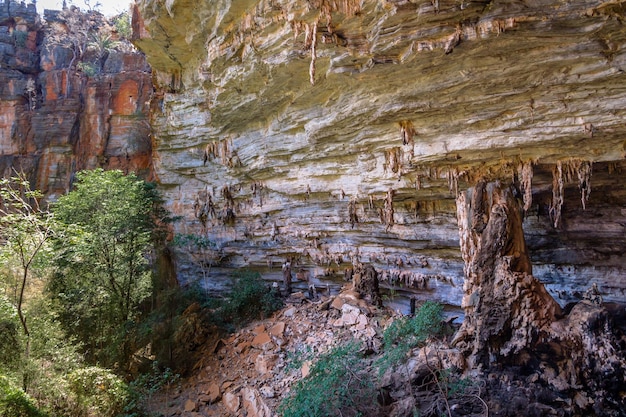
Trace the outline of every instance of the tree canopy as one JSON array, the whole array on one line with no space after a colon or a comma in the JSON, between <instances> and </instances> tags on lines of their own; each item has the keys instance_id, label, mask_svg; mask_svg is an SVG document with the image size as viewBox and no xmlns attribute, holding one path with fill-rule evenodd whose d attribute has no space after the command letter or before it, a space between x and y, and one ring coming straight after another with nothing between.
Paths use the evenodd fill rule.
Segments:
<instances>
[{"instance_id":1,"label":"tree canopy","mask_svg":"<svg viewBox=\"0 0 626 417\"><path fill-rule=\"evenodd\" d=\"M53 207L53 211L59 223L64 225L63 238L56 240L56 253L55 270L48 289L59 306L59 317L68 332L77 336L94 360L109 365L128 357L127 329L139 315L141 303L151 296L150 256L153 247L152 239L156 226L153 214L156 196L151 187L133 174L125 175L119 170L107 171L99 170L78 172L74 190L59 199Z\"/></svg>"}]
</instances>

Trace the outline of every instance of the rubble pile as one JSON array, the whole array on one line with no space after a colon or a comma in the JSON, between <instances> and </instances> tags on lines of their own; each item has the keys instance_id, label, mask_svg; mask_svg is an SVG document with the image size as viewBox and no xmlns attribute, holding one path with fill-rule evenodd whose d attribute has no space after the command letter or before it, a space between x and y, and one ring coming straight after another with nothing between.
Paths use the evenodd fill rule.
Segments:
<instances>
[{"instance_id":1,"label":"rubble pile","mask_svg":"<svg viewBox=\"0 0 626 417\"><path fill-rule=\"evenodd\" d=\"M455 416L621 416L626 408L624 386L624 347L626 339L610 318L607 308L617 308L585 300L575 305L569 313L552 325L549 340L532 350L525 350L512 364L494 364L490 367L472 367L471 358L450 344L455 329L450 328L442 338L408 350L401 365L391 367L381 375L375 365L383 350L383 331L400 316L389 309L374 307L366 301L348 284L337 296L325 296L311 301L302 293L294 293L288 298L286 307L267 319L255 322L226 338L209 342L200 348L201 355L191 376L181 381L178 386L168 386L152 399L149 408L158 415L195 417L220 416L275 417L281 401L288 396L295 382L309 375L315 356L354 338L360 340L369 354L367 361L377 378L378 404L383 416L408 417L417 412L424 416L450 415Z\"/></svg>"},{"instance_id":2,"label":"rubble pile","mask_svg":"<svg viewBox=\"0 0 626 417\"><path fill-rule=\"evenodd\" d=\"M289 392L289 388L297 379L307 376L311 362L305 360L297 370L289 365L304 355L321 353L340 342L355 338L374 351L380 350L382 329L393 319L395 312L373 306L361 298L360 294L347 285L339 295L330 297L325 296L313 301L308 300L303 293L293 293L287 300L287 307L265 320L260 321L210 346L205 346L206 350L196 366L197 374L185 380L174 395L162 395L151 407L166 416L228 416L241 415L260 417L272 416L281 399Z\"/></svg>"}]
</instances>

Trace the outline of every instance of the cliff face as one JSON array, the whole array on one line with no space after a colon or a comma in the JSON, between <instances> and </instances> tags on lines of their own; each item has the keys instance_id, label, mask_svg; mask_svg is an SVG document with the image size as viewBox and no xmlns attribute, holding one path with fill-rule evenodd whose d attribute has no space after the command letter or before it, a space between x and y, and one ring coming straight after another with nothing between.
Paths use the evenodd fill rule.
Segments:
<instances>
[{"instance_id":1,"label":"cliff face","mask_svg":"<svg viewBox=\"0 0 626 417\"><path fill-rule=\"evenodd\" d=\"M456 195L480 180L514 182L527 212L523 225L534 273L562 305L578 298L595 281L607 301L623 301L626 284L622 255L626 249L626 187L622 179L625 165L626 65L626 4L613 1L394 1L174 0L164 2L139 0L134 12L135 43L146 53L155 73L160 95L151 118L155 133L155 171L171 210L184 219L176 225L177 233L202 235L215 245L202 249L187 247L200 270L208 265L238 266L277 267L290 257L306 273L343 275L353 262L373 263L386 281L414 288L420 296L459 305L462 297L463 271L455 204ZM199 271L180 266L183 278L190 279Z\"/></svg>"},{"instance_id":2,"label":"cliff face","mask_svg":"<svg viewBox=\"0 0 626 417\"><path fill-rule=\"evenodd\" d=\"M150 176L151 152L150 129L148 122L149 104L152 93L151 73L143 55L126 43L98 44L98 40L106 40L111 29L99 13L84 14L74 9L60 12L47 11L43 22L37 13L34 4L5 0L0 3L0 173L4 176L12 176L12 170L22 170L30 176L34 186L52 197L67 191L72 180L72 174L78 170L97 167L116 168L138 172Z\"/></svg>"}]
</instances>

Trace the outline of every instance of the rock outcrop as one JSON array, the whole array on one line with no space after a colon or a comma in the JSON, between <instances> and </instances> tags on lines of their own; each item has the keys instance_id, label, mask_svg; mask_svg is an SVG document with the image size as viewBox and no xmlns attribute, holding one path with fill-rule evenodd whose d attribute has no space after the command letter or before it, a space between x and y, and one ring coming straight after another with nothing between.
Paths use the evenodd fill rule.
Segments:
<instances>
[{"instance_id":1,"label":"rock outcrop","mask_svg":"<svg viewBox=\"0 0 626 417\"><path fill-rule=\"evenodd\" d=\"M29 175L35 188L40 189L50 197L68 192L75 171L97 167L114 168L137 172L149 179L151 172L152 150L148 117L152 91L151 72L143 54L137 51L126 41L119 39L100 13L82 13L77 8L61 11L45 11L44 20L37 14L34 3L27 4L13 0L3 0L0 4L0 173L4 176L12 175L12 170L24 171Z\"/></svg>"},{"instance_id":2,"label":"rock outcrop","mask_svg":"<svg viewBox=\"0 0 626 417\"><path fill-rule=\"evenodd\" d=\"M199 235L213 243L211 256L204 264L228 267L252 266L279 281L279 266L291 257L294 269L305 268L316 276L340 276L356 262L374 264L382 284L410 290L419 298L459 305L463 296L463 260L459 248L455 201L459 193L482 179L523 182L525 217L523 226L534 274L562 306L581 299L585 289L595 282L605 300L623 302L626 285L623 263L626 190L623 181L626 128L624 118L626 49L625 4L618 1L586 0L570 2L552 1L345 1L173 0L165 3L140 0L134 10L135 43L147 54L158 90L151 121L155 132L155 172L171 211L182 218L175 233ZM197 278L200 266L179 269L183 282Z\"/></svg>"},{"instance_id":3,"label":"rock outcrop","mask_svg":"<svg viewBox=\"0 0 626 417\"><path fill-rule=\"evenodd\" d=\"M512 185L495 184L479 181L477 185L466 193L460 193L457 201L461 249L465 262L465 280L462 306L465 310L465 320L455 339L458 344L465 347L477 364L509 363L525 349L534 347L545 335L547 329L561 314L561 309L539 281L533 275L522 227L523 209Z\"/></svg>"}]
</instances>

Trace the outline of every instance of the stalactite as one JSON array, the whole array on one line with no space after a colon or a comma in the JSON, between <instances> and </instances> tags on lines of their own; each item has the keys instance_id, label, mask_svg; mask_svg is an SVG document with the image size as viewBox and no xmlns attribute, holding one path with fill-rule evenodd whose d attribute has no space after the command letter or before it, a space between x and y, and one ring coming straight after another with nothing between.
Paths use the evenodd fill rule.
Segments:
<instances>
[{"instance_id":1,"label":"stalactite","mask_svg":"<svg viewBox=\"0 0 626 417\"><path fill-rule=\"evenodd\" d=\"M440 10L439 5L439 0L431 0L431 3L433 7L436 14L439 13Z\"/></svg>"},{"instance_id":2,"label":"stalactite","mask_svg":"<svg viewBox=\"0 0 626 417\"><path fill-rule=\"evenodd\" d=\"M203 157L203 166L206 166L207 162L211 161L218 158L221 164L229 168L239 167L243 165L237 153L237 151L232 149L232 139L225 139L223 140L211 142L205 146Z\"/></svg>"},{"instance_id":3,"label":"stalactite","mask_svg":"<svg viewBox=\"0 0 626 417\"><path fill-rule=\"evenodd\" d=\"M208 144L207 144L204 151L203 158L203 166L206 166L206 163L216 157L217 153L217 142L212 142Z\"/></svg>"},{"instance_id":4,"label":"stalactite","mask_svg":"<svg viewBox=\"0 0 626 417\"><path fill-rule=\"evenodd\" d=\"M550 208L550 216L553 221L554 227L558 227L561 217L561 212L564 199L564 185L573 182L577 180L581 195L582 210L586 209L586 205L591 191L592 162L588 161L583 161L575 159L564 161L558 161L553 172L553 196Z\"/></svg>"},{"instance_id":5,"label":"stalactite","mask_svg":"<svg viewBox=\"0 0 626 417\"><path fill-rule=\"evenodd\" d=\"M459 169L455 167L454 169L448 169L447 174L446 172L448 183L448 187L451 194L453 191L455 196L458 195L458 178L460 175L458 170Z\"/></svg>"},{"instance_id":6,"label":"stalactite","mask_svg":"<svg viewBox=\"0 0 626 417\"><path fill-rule=\"evenodd\" d=\"M228 161L229 147L228 141L224 140L220 142L221 147L220 152L220 158L222 165L227 165Z\"/></svg>"},{"instance_id":7,"label":"stalactite","mask_svg":"<svg viewBox=\"0 0 626 417\"><path fill-rule=\"evenodd\" d=\"M401 148L397 147L385 150L385 163L384 167L385 171L390 170L394 173L401 172L402 165L402 161L404 154Z\"/></svg>"},{"instance_id":8,"label":"stalactite","mask_svg":"<svg viewBox=\"0 0 626 417\"><path fill-rule=\"evenodd\" d=\"M312 36L312 29L309 25L308 23L302 23L295 27L299 28L303 27L305 32L304 48L306 49L310 49L311 48Z\"/></svg>"},{"instance_id":9,"label":"stalactite","mask_svg":"<svg viewBox=\"0 0 626 417\"><path fill-rule=\"evenodd\" d=\"M400 126L401 136L403 146L404 145L413 144L413 137L416 132L412 122L409 120L404 120L399 122Z\"/></svg>"},{"instance_id":10,"label":"stalactite","mask_svg":"<svg viewBox=\"0 0 626 417\"><path fill-rule=\"evenodd\" d=\"M561 211L563 203L563 192L564 186L563 169L562 162L558 161L553 171L553 181L552 200L549 212L551 220L553 221L553 225L555 228L559 225L561 217Z\"/></svg>"},{"instance_id":11,"label":"stalactite","mask_svg":"<svg viewBox=\"0 0 626 417\"><path fill-rule=\"evenodd\" d=\"M316 52L317 42L317 38L318 20L313 25L312 29L311 38L311 61L309 71L310 81L311 85L315 85L315 68L317 56L317 50Z\"/></svg>"},{"instance_id":12,"label":"stalactite","mask_svg":"<svg viewBox=\"0 0 626 417\"><path fill-rule=\"evenodd\" d=\"M354 229L354 225L359 222L357 214L356 201L355 197L351 199L348 205L348 211L350 224L352 229Z\"/></svg>"},{"instance_id":13,"label":"stalactite","mask_svg":"<svg viewBox=\"0 0 626 417\"><path fill-rule=\"evenodd\" d=\"M216 212L214 204L212 200L211 194L206 190L197 194L194 200L193 208L194 212L194 216L200 221L203 227L206 228L207 223L208 219L216 217Z\"/></svg>"},{"instance_id":14,"label":"stalactite","mask_svg":"<svg viewBox=\"0 0 626 417\"><path fill-rule=\"evenodd\" d=\"M577 174L579 182L579 188L581 192L581 201L583 210L587 209L586 208L586 202L588 201L591 190L591 184L592 166L592 162L586 161L582 161L579 165L577 170Z\"/></svg>"},{"instance_id":15,"label":"stalactite","mask_svg":"<svg viewBox=\"0 0 626 417\"><path fill-rule=\"evenodd\" d=\"M386 227L387 232L394 224L394 216L393 197L396 191L390 188L387 193L384 203L383 216L383 221Z\"/></svg>"},{"instance_id":16,"label":"stalactite","mask_svg":"<svg viewBox=\"0 0 626 417\"><path fill-rule=\"evenodd\" d=\"M526 213L532 205L532 185L533 173L532 162L528 161L519 165L518 170L518 174L521 179L520 182L524 205L523 208Z\"/></svg>"},{"instance_id":17,"label":"stalactite","mask_svg":"<svg viewBox=\"0 0 626 417\"><path fill-rule=\"evenodd\" d=\"M454 34L450 37L444 46L444 50L445 54L450 54L457 45L459 45L462 39L463 32L460 25L455 29L455 30Z\"/></svg>"}]
</instances>

